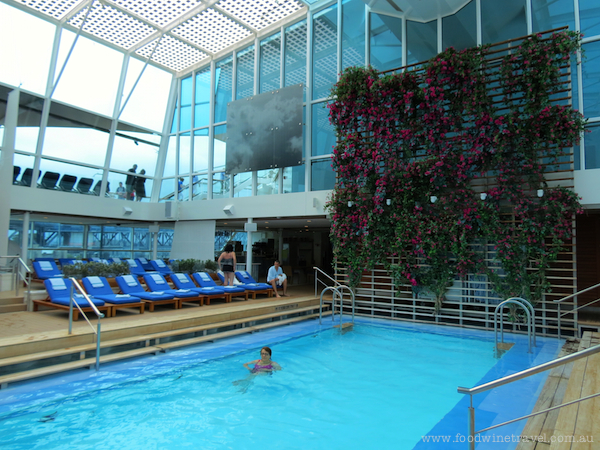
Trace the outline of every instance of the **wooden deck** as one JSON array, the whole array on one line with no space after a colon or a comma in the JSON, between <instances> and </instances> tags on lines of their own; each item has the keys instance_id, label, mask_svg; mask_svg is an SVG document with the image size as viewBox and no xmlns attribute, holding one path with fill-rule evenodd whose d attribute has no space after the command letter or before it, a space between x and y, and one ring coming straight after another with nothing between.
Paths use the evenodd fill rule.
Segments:
<instances>
[{"instance_id":1,"label":"wooden deck","mask_svg":"<svg viewBox=\"0 0 600 450\"><path fill-rule=\"evenodd\" d=\"M289 289L288 297L274 298L261 297L244 301L234 301L230 303L214 302L210 305L184 304L183 309L173 309L167 306L157 307L155 312L146 312L140 315L138 310L120 309L115 317L102 319L101 323L103 339L116 339L137 334L141 335L175 329L221 322L251 315L265 314L271 312L286 310L291 312L301 304L309 302L318 304L319 298L314 295L314 286L294 286ZM68 335L68 311L52 310L32 312L19 312L0 314L0 358L6 358L33 351L49 350L62 346L81 345L94 341L97 319L88 314L93 328L82 318L73 323L73 333Z\"/></svg>"},{"instance_id":2,"label":"wooden deck","mask_svg":"<svg viewBox=\"0 0 600 450\"><path fill-rule=\"evenodd\" d=\"M522 441L516 450L600 450L600 396L532 417L527 423L522 434ZM600 392L600 354L596 354L565 365L552 369L535 406L533 411L539 411L585 397ZM585 332L577 348L569 349L569 343L565 346L559 357L600 344L600 333Z\"/></svg>"}]
</instances>

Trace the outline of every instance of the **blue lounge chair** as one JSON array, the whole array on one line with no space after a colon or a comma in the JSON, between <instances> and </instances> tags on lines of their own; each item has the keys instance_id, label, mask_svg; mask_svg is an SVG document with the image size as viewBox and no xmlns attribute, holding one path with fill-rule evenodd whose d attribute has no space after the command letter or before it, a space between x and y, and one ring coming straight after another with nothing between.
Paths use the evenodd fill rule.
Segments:
<instances>
[{"instance_id":1,"label":"blue lounge chair","mask_svg":"<svg viewBox=\"0 0 600 450\"><path fill-rule=\"evenodd\" d=\"M180 289L188 289L193 290L197 292L204 297L207 305L210 305L210 300L214 298L223 298L226 303L231 301L231 297L224 289L220 288L211 288L197 287L192 280L188 274L182 273L178 273L171 276L171 278L175 286Z\"/></svg>"},{"instance_id":2,"label":"blue lounge chair","mask_svg":"<svg viewBox=\"0 0 600 450\"><path fill-rule=\"evenodd\" d=\"M72 265L78 263L82 263L82 264L86 263L86 261L74 259L64 258L59 258L59 262L61 266L61 268L66 265Z\"/></svg>"},{"instance_id":3,"label":"blue lounge chair","mask_svg":"<svg viewBox=\"0 0 600 450\"><path fill-rule=\"evenodd\" d=\"M155 270L148 260L146 258L140 257L141 258L136 258L136 262L138 262L144 270L148 272L148 271L152 272L155 271Z\"/></svg>"},{"instance_id":4,"label":"blue lounge chair","mask_svg":"<svg viewBox=\"0 0 600 450\"><path fill-rule=\"evenodd\" d=\"M154 292L162 292L172 294L177 298L187 302L192 301L199 301L201 307L203 303L203 298L198 292L187 289L171 289L163 275L155 273L151 274L147 274L143 277L146 284L149 289Z\"/></svg>"},{"instance_id":5,"label":"blue lounge chair","mask_svg":"<svg viewBox=\"0 0 600 450\"><path fill-rule=\"evenodd\" d=\"M153 268L153 270L163 275L170 275L174 273L162 260L153 260L149 262Z\"/></svg>"},{"instance_id":6,"label":"blue lounge chair","mask_svg":"<svg viewBox=\"0 0 600 450\"><path fill-rule=\"evenodd\" d=\"M174 295L162 292L149 292L145 290L139 282L136 276L130 275L123 275L115 278L116 281L121 290L121 292L142 298L148 305L150 312L154 312L154 305L173 304L176 310L181 308L181 301L177 298Z\"/></svg>"},{"instance_id":7,"label":"blue lounge chair","mask_svg":"<svg viewBox=\"0 0 600 450\"><path fill-rule=\"evenodd\" d=\"M257 293L266 293L270 297L272 296L273 292L272 286L266 283L259 283L254 280L250 274L246 271L236 271L235 274L236 278L242 283L244 288L248 290L253 291Z\"/></svg>"},{"instance_id":8,"label":"blue lounge chair","mask_svg":"<svg viewBox=\"0 0 600 450\"><path fill-rule=\"evenodd\" d=\"M48 293L48 300L33 300L33 310L38 312L39 306L43 306L68 311L70 306L70 299L72 282L70 279L58 278L45 279L44 284ZM106 312L106 317L111 317L113 313L112 305L106 305L104 301L91 297L90 300L100 312ZM85 312L92 312L93 309L86 298L81 294L74 293L74 302ZM78 320L79 316L79 310L74 304L73 311L73 320Z\"/></svg>"},{"instance_id":9,"label":"blue lounge chair","mask_svg":"<svg viewBox=\"0 0 600 450\"><path fill-rule=\"evenodd\" d=\"M129 265L130 273L137 276L142 276L146 274L147 273L138 261L133 259L127 259L125 260Z\"/></svg>"},{"instance_id":10,"label":"blue lounge chair","mask_svg":"<svg viewBox=\"0 0 600 450\"><path fill-rule=\"evenodd\" d=\"M33 266L37 279L42 280L53 278L60 278L64 277L63 273L59 269L54 261L41 260L37 260L33 262Z\"/></svg>"},{"instance_id":11,"label":"blue lounge chair","mask_svg":"<svg viewBox=\"0 0 600 450\"><path fill-rule=\"evenodd\" d=\"M87 293L98 299L103 300L112 305L116 314L116 309L127 308L139 308L140 314L144 313L145 305L141 298L139 297L128 294L115 294L105 277L92 276L83 278L83 286Z\"/></svg>"},{"instance_id":12,"label":"blue lounge chair","mask_svg":"<svg viewBox=\"0 0 600 450\"><path fill-rule=\"evenodd\" d=\"M249 292L241 285L235 286L218 286L208 273L204 272L197 272L192 275L195 281L200 287L208 289L221 289L225 292L229 294L231 298L242 298L247 301ZM253 293L254 297L255 299L255 293Z\"/></svg>"}]
</instances>

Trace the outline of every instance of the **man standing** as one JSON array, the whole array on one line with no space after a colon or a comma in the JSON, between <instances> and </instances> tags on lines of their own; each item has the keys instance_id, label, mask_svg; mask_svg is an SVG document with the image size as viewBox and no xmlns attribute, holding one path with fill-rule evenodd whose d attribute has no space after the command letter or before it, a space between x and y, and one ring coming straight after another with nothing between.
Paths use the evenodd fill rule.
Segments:
<instances>
[{"instance_id":1,"label":"man standing","mask_svg":"<svg viewBox=\"0 0 600 450\"><path fill-rule=\"evenodd\" d=\"M116 190L117 198L120 199L126 199L126 191L124 187L122 182L119 182L119 185L117 189Z\"/></svg>"},{"instance_id":2,"label":"man standing","mask_svg":"<svg viewBox=\"0 0 600 450\"><path fill-rule=\"evenodd\" d=\"M275 260L273 266L269 268L267 276L267 283L271 284L275 293L276 297L280 297L279 292L278 294L277 286L283 286L283 296L287 296L287 276L283 272L279 261Z\"/></svg>"},{"instance_id":3,"label":"man standing","mask_svg":"<svg viewBox=\"0 0 600 450\"><path fill-rule=\"evenodd\" d=\"M127 200L133 201L134 190L134 186L136 177L135 176L137 168L137 164L134 164L132 168L128 170L128 175L127 175L125 184L126 186L126 196Z\"/></svg>"}]
</instances>

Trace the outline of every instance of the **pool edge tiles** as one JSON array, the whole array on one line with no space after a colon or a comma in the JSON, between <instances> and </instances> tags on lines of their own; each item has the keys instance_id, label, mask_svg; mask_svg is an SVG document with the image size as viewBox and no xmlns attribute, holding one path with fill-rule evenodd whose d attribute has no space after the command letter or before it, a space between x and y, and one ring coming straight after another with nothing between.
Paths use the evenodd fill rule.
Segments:
<instances>
[{"instance_id":1,"label":"pool edge tiles","mask_svg":"<svg viewBox=\"0 0 600 450\"><path fill-rule=\"evenodd\" d=\"M475 409L475 429L479 430L527 415L531 413L545 383L550 371L546 371L473 396L473 405ZM537 337L536 347L532 347L532 353L528 353L528 339L526 335L516 334L505 334L505 342L514 343L513 347L507 351L479 382L471 386L460 386L470 388L483 384L549 361L556 359L565 341L552 337ZM468 419L469 395L465 395L415 446L413 450L427 450L440 448L441 442L444 449L455 450L464 450L468 444ZM476 450L500 449L511 450L516 448L527 420L525 419L489 431L476 436Z\"/></svg>"}]
</instances>

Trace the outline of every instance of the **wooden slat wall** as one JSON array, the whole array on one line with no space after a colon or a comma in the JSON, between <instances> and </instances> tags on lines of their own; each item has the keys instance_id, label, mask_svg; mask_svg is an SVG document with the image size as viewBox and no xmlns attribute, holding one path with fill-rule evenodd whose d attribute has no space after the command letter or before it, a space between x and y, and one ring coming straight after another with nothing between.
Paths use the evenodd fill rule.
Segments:
<instances>
[{"instance_id":1,"label":"wooden slat wall","mask_svg":"<svg viewBox=\"0 0 600 450\"><path fill-rule=\"evenodd\" d=\"M381 265L372 270L364 273L360 285L356 291L356 314L409 321L445 324L455 326L494 329L494 309L501 300L492 293L491 287L484 276L470 275L465 279L455 280L454 286L448 290L448 297L438 315L434 315L434 300L429 298L419 298L408 285L396 287L392 278ZM536 314L536 333L543 335L556 335L558 331L557 305L553 301L576 292L577 288L576 251L575 240L566 243L564 251L560 253L556 262L551 265L548 275L552 290L535 306ZM565 149L559 167L547 167L546 178L549 187L563 186L567 188L574 188L573 159L573 149ZM560 83L564 84L564 90L554 98L553 102L565 105L571 105L571 79L570 64L561 68L563 76ZM498 61L527 36L491 45L488 61ZM573 335L577 333L577 314L571 314L561 318L561 335ZM475 180L472 184L474 192L485 192L496 184L493 177L483 177ZM337 266L336 271L336 280L347 285L346 268ZM505 328L526 333L526 326L509 323L505 314ZM423 62L402 68L386 72L390 73L403 70L422 71ZM577 306L577 300L564 302L561 307L561 314ZM547 39L554 32L566 29L560 28L542 33ZM590 257L586 257L585 263L591 268L593 264ZM491 86L489 92L491 97L502 95L493 92ZM487 253L486 259L493 262L493 254ZM596 270L600 269L600 261L597 262ZM530 195L535 196L533 190Z\"/></svg>"}]
</instances>

